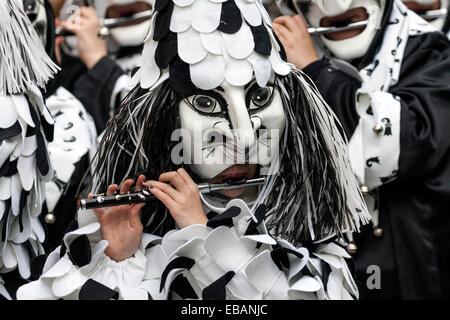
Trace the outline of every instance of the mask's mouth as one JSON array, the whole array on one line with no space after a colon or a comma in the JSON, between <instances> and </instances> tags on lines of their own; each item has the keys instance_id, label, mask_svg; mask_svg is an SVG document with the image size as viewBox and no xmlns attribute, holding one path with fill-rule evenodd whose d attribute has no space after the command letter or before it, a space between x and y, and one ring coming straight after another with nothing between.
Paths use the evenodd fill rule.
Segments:
<instances>
[{"instance_id":1,"label":"mask's mouth","mask_svg":"<svg viewBox=\"0 0 450 320\"><path fill-rule=\"evenodd\" d=\"M151 10L152 6L149 3L141 1L137 1L131 4L123 5L113 5L107 8L105 18L120 18L124 17L126 18L131 17L136 14L145 11ZM129 26L136 25L148 20L148 18L142 18L125 24L124 23L123 27Z\"/></svg>"},{"instance_id":2,"label":"mask's mouth","mask_svg":"<svg viewBox=\"0 0 450 320\"><path fill-rule=\"evenodd\" d=\"M337 16L329 17L323 17L320 22L320 27L343 27L347 26L352 23L368 20L369 16L365 8L361 7L357 7L349 10L344 13ZM337 41L352 38L360 34L365 30L366 26L363 26L357 29L341 31L327 33L325 36L326 37L331 40Z\"/></svg>"},{"instance_id":3,"label":"mask's mouth","mask_svg":"<svg viewBox=\"0 0 450 320\"><path fill-rule=\"evenodd\" d=\"M230 183L245 179L249 179L254 178L255 173L257 165L255 164L236 164L226 169L217 175L217 176L207 182L211 183L217 183L230 182Z\"/></svg>"},{"instance_id":4,"label":"mask's mouth","mask_svg":"<svg viewBox=\"0 0 450 320\"><path fill-rule=\"evenodd\" d=\"M209 183L229 183L231 184L240 182L244 180L255 178L258 166L257 164L236 164L226 169L220 173L215 177L206 181ZM228 190L218 191L218 193L229 198L235 198L241 196L245 191L248 187L237 188Z\"/></svg>"}]
</instances>

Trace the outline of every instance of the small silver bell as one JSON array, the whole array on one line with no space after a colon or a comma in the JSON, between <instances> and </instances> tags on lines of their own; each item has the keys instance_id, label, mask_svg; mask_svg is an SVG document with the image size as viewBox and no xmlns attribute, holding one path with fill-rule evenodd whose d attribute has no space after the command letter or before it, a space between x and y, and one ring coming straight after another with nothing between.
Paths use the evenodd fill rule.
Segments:
<instances>
[{"instance_id":1,"label":"small silver bell","mask_svg":"<svg viewBox=\"0 0 450 320\"><path fill-rule=\"evenodd\" d=\"M358 249L357 245L353 242L352 242L348 244L347 248L347 252L351 254L355 254L356 253Z\"/></svg>"},{"instance_id":2,"label":"small silver bell","mask_svg":"<svg viewBox=\"0 0 450 320\"><path fill-rule=\"evenodd\" d=\"M378 226L373 229L373 233L375 237L380 238L383 236L383 229L380 227Z\"/></svg>"},{"instance_id":3,"label":"small silver bell","mask_svg":"<svg viewBox=\"0 0 450 320\"><path fill-rule=\"evenodd\" d=\"M56 218L54 214L53 213L49 213L45 215L44 219L47 224L54 224L56 220Z\"/></svg>"},{"instance_id":4,"label":"small silver bell","mask_svg":"<svg viewBox=\"0 0 450 320\"><path fill-rule=\"evenodd\" d=\"M368 195L369 193L369 188L366 186L361 186L360 189L363 195Z\"/></svg>"},{"instance_id":5,"label":"small silver bell","mask_svg":"<svg viewBox=\"0 0 450 320\"><path fill-rule=\"evenodd\" d=\"M383 125L379 124L377 124L373 127L373 131L378 135L381 135L383 133L384 129Z\"/></svg>"}]
</instances>

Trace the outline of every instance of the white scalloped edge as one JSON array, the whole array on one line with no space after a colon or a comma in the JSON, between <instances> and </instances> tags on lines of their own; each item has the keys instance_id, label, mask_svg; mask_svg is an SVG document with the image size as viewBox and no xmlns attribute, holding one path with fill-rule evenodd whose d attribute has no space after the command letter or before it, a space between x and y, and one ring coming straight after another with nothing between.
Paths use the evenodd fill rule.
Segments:
<instances>
[{"instance_id":1,"label":"white scalloped edge","mask_svg":"<svg viewBox=\"0 0 450 320\"><path fill-rule=\"evenodd\" d=\"M270 66L270 71L280 75L286 75L294 67L281 59L278 50L273 50L270 56L260 56L259 60L264 59L268 63L255 63L254 39L249 26L255 26L264 25L274 41L271 28L271 21L264 7L259 0L236 0L236 5L241 11L243 22L240 30L233 34L226 34L217 29L220 23L222 0L172 0L174 7L169 28L172 32L177 33L178 45L178 54L182 61L190 65L190 72L192 83L199 88L205 90L216 88L224 79L234 85L244 85L250 82L248 74L254 74L260 86L265 86L268 81L267 72L267 66ZM141 71L135 74L134 83L139 83L143 89L152 89L164 77L165 72L159 69L152 54L145 58L145 52L155 52L158 42L152 39L156 18L160 14L156 11L153 17L153 21L144 45L144 57ZM235 71L237 64L243 65L245 69L240 80L232 76ZM215 61L214 77L204 71L210 69L211 59ZM271 43L278 49L280 45ZM255 68L262 67L261 71ZM218 36L212 36L213 32ZM223 55L223 59L218 58Z\"/></svg>"},{"instance_id":2,"label":"white scalloped edge","mask_svg":"<svg viewBox=\"0 0 450 320\"><path fill-rule=\"evenodd\" d=\"M282 239L275 239L263 232L259 240L264 240L258 249L256 240L243 234L254 216L243 200L231 200L227 207L236 206L241 208L241 213L232 220L237 227L230 228L223 226L213 229L203 225L192 225L183 229L170 231L162 238L145 234L142 238L141 245L134 257L118 263L108 258L104 252L108 244L105 240L95 243L91 243L92 259L89 264L81 268L74 266L70 260L67 253L60 259L60 247L50 254L43 269L43 275L37 280L23 286L17 292L18 299L76 299L83 284L90 278L97 281L119 292L119 299L147 299L147 292L155 299L167 299L169 285L177 275L182 274L186 277L200 299L202 290L227 272L232 270L235 274L226 287L227 299L350 299L358 296L358 292L344 259L349 256L344 249L333 243L319 245L316 252L311 253L305 248L296 248ZM273 240L279 245L296 251L303 255L302 259L289 254L290 270L280 271L271 258ZM189 270L175 269L169 273L163 291L159 291L161 276L168 264L179 256L192 258L196 262ZM90 236L99 232L100 225L96 222L90 222L79 229L64 235L64 241L69 251L70 244L77 236L84 235ZM329 290L325 292L321 277L321 260L330 265L332 271L327 284ZM303 274L306 267L314 277ZM262 223L258 230L266 230Z\"/></svg>"},{"instance_id":3,"label":"white scalloped edge","mask_svg":"<svg viewBox=\"0 0 450 320\"><path fill-rule=\"evenodd\" d=\"M17 268L22 278L27 279L30 275L30 258L25 242L29 241L35 255L45 254L41 244L45 239L45 234L43 226L38 218L45 198L44 183L50 181L53 170L49 159L49 173L43 177L36 165L36 136L26 137L28 126L35 128L28 105L24 95L1 96L2 106L15 110L15 118L9 121L18 122L21 127L21 133L2 141L0 147L0 167L7 161L17 160L17 166L18 172L10 177L0 177L0 230L2 230L7 216L6 235L6 242L0 241L0 273L9 272ZM55 124L45 104L42 96L37 86L31 84L26 92L32 107L40 117L41 121L45 121L50 125ZM23 190L29 192L23 209L21 218L19 218L21 194ZM5 212L6 200L11 199L11 208L9 212ZM44 138L46 147L48 143ZM42 125L38 130L42 131Z\"/></svg>"}]
</instances>

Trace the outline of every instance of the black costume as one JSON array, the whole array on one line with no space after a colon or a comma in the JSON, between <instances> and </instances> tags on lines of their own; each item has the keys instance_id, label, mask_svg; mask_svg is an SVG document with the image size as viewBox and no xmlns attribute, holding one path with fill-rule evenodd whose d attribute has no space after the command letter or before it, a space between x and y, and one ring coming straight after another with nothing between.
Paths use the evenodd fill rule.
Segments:
<instances>
[{"instance_id":1,"label":"black costume","mask_svg":"<svg viewBox=\"0 0 450 320\"><path fill-rule=\"evenodd\" d=\"M446 298L450 297L450 140L450 86L450 43L441 32L430 32L408 37L397 83L387 91L393 96L400 98L401 108L400 119L400 151L397 171L379 187L369 192L377 199L374 204L379 212L379 226L383 232L381 237L375 236L370 226L365 226L362 233L353 235L358 249L354 257L361 298L401 298L405 299ZM362 83L360 79L340 70L325 58L309 65L303 71L311 77L318 87L320 92L342 122L347 138L351 140L360 119L355 104L355 96ZM385 39L385 31L392 23L390 16L395 1L387 1L382 27L365 56L350 63L359 71L371 64ZM381 290L368 290L366 285L367 269L371 265L378 265L381 270ZM381 130L380 134L388 135L389 126L385 125L378 128L374 126L374 131ZM367 159L366 168L381 164L375 159ZM373 110L369 107L366 112L373 115Z\"/></svg>"},{"instance_id":2,"label":"black costume","mask_svg":"<svg viewBox=\"0 0 450 320\"><path fill-rule=\"evenodd\" d=\"M129 76L137 65L137 61L140 57L142 46L121 48L116 56L104 56L92 69L88 70L82 62L76 57L71 56L67 54L62 49L62 82L64 87L80 100L94 119L97 131L100 134L106 127L106 123L126 93L128 92L125 81L129 81ZM122 84L117 82L122 80Z\"/></svg>"}]
</instances>

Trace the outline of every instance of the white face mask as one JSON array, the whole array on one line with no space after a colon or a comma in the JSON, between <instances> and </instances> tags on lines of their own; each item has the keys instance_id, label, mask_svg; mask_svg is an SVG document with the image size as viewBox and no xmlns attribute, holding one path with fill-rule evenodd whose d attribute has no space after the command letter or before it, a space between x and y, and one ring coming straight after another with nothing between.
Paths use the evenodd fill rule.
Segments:
<instances>
[{"instance_id":1,"label":"white face mask","mask_svg":"<svg viewBox=\"0 0 450 320\"><path fill-rule=\"evenodd\" d=\"M145 38L147 34L151 24L151 20L147 20L143 22L135 25L123 27L119 27L111 29L110 32L112 37L119 45L123 47L132 46L137 46L143 44ZM132 0L108 0L104 1L96 1L95 4L99 17L103 17L106 18L106 13L109 7L117 5L127 5L132 4L138 2L144 2L150 4L152 9L154 5L155 0L138 0L140 1Z\"/></svg>"},{"instance_id":2,"label":"white face mask","mask_svg":"<svg viewBox=\"0 0 450 320\"><path fill-rule=\"evenodd\" d=\"M313 27L319 27L322 18L336 16L342 14L351 9L361 7L366 9L368 16L368 25L361 33L354 37L342 40L332 40L323 35L319 38L329 50L339 59L348 60L359 58L365 55L377 32L380 26L382 18L384 6L380 6L379 0L312 0L312 3L309 7L306 17Z\"/></svg>"},{"instance_id":3,"label":"white face mask","mask_svg":"<svg viewBox=\"0 0 450 320\"><path fill-rule=\"evenodd\" d=\"M250 163L268 167L277 155L280 138L284 130L286 118L278 89L274 85L269 83L266 87L260 88L255 81L244 87L233 86L224 81L221 86L213 90L201 91L181 101L179 105L179 111L182 130L189 134L190 139L183 137L183 152L190 150L191 169L203 179L211 179L228 168L236 164Z\"/></svg>"},{"instance_id":4,"label":"white face mask","mask_svg":"<svg viewBox=\"0 0 450 320\"><path fill-rule=\"evenodd\" d=\"M45 47L47 41L47 37L48 23L45 5L43 0L16 0L22 5L26 14L30 20L38 35Z\"/></svg>"},{"instance_id":5,"label":"white face mask","mask_svg":"<svg viewBox=\"0 0 450 320\"><path fill-rule=\"evenodd\" d=\"M446 20L446 16L444 16L435 19L431 21L429 21L430 24L438 30L442 30L444 26ZM403 2L415 2L422 5L430 5L437 2L435 1L437 0L403 0ZM450 0L440 0L440 8L438 9L445 9L449 10L450 8ZM447 12L448 16L449 12Z\"/></svg>"}]
</instances>

